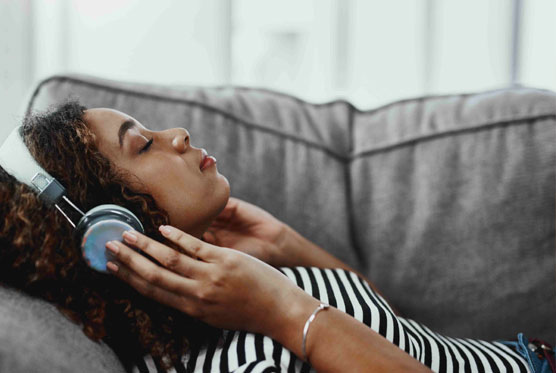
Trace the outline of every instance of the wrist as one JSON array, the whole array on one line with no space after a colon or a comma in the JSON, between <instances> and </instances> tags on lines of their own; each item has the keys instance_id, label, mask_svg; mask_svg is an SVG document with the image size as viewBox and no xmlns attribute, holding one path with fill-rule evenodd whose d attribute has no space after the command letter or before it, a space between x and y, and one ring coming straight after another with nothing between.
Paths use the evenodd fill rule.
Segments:
<instances>
[{"instance_id":1,"label":"wrist","mask_svg":"<svg viewBox=\"0 0 556 373\"><path fill-rule=\"evenodd\" d=\"M282 260L283 266L301 266L308 267L312 266L322 268L342 268L352 270L351 268L325 250L304 237L292 228L286 225L285 229L285 233L280 245L279 249L283 258Z\"/></svg>"},{"instance_id":2,"label":"wrist","mask_svg":"<svg viewBox=\"0 0 556 373\"><path fill-rule=\"evenodd\" d=\"M276 250L278 256L277 261L282 266L290 267L301 266L309 266L313 265L311 258L311 252L315 250L314 245L309 241L288 225L284 223L282 233L280 239L277 241Z\"/></svg>"},{"instance_id":3,"label":"wrist","mask_svg":"<svg viewBox=\"0 0 556 373\"><path fill-rule=\"evenodd\" d=\"M303 358L302 346L303 334L303 329L307 320L321 302L301 289L296 287L287 298L281 300L282 306L273 321L269 323L269 329L265 334L281 344L299 357Z\"/></svg>"},{"instance_id":4,"label":"wrist","mask_svg":"<svg viewBox=\"0 0 556 373\"><path fill-rule=\"evenodd\" d=\"M298 233L288 225L282 222L281 232L273 243L273 248L270 253L270 262L276 267L284 266L285 267L291 267L301 265L300 258L300 238Z\"/></svg>"}]
</instances>

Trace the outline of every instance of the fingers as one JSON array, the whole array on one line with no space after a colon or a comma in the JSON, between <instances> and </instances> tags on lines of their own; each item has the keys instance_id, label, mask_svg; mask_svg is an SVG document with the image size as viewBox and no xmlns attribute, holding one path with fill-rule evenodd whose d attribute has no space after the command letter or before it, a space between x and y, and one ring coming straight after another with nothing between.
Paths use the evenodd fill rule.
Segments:
<instances>
[{"instance_id":1,"label":"fingers","mask_svg":"<svg viewBox=\"0 0 556 373\"><path fill-rule=\"evenodd\" d=\"M166 268L171 271L184 276L192 278L196 277L202 269L202 267L205 263L198 261L171 248L136 231L127 231L129 232L124 232L123 237L126 243L141 250L154 258Z\"/></svg>"},{"instance_id":2,"label":"fingers","mask_svg":"<svg viewBox=\"0 0 556 373\"><path fill-rule=\"evenodd\" d=\"M207 262L216 257L217 253L218 247L205 242L194 237L174 227L167 225L159 227L159 229L163 236L174 243L178 245L189 255L193 258L199 258Z\"/></svg>"},{"instance_id":3,"label":"fingers","mask_svg":"<svg viewBox=\"0 0 556 373\"><path fill-rule=\"evenodd\" d=\"M123 264L141 278L147 285L143 284L141 288L135 288L139 291L142 291L150 293L154 291L154 288L161 288L167 291L179 294L193 294L196 287L196 281L190 278L184 277L157 265L134 250L121 242L115 241L109 241L106 246L121 265ZM118 270L116 273L121 278L122 274ZM130 278L122 278L127 281Z\"/></svg>"},{"instance_id":4,"label":"fingers","mask_svg":"<svg viewBox=\"0 0 556 373\"><path fill-rule=\"evenodd\" d=\"M158 302L174 308L195 317L199 317L198 313L198 309L194 306L194 302L188 297L182 294L177 294L151 283L128 267L124 264L120 263L116 266L111 262L109 262L109 270L117 277L129 284L141 294Z\"/></svg>"},{"instance_id":5,"label":"fingers","mask_svg":"<svg viewBox=\"0 0 556 373\"><path fill-rule=\"evenodd\" d=\"M207 230L203 235L202 237L204 241L209 243L212 244L217 244L216 235L211 230Z\"/></svg>"}]
</instances>

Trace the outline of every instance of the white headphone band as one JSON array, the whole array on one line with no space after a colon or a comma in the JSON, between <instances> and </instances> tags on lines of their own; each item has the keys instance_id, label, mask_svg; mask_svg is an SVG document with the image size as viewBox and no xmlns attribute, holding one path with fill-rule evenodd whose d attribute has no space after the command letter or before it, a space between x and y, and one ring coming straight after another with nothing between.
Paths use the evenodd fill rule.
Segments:
<instances>
[{"instance_id":1,"label":"white headphone band","mask_svg":"<svg viewBox=\"0 0 556 373\"><path fill-rule=\"evenodd\" d=\"M85 260L90 267L101 272L107 272L105 246L108 240L121 239L121 235L125 230L134 229L143 233L144 229L140 221L131 211L116 205L106 204L98 206L90 210L85 214L66 197L64 187L41 167L33 157L23 140L22 126L14 129L0 147L0 164L3 168L20 182L26 184L38 194L39 199L43 200L50 206L54 206L74 228L73 233L78 240ZM77 224L71 219L61 206L63 201L82 215Z\"/></svg>"},{"instance_id":2,"label":"white headphone band","mask_svg":"<svg viewBox=\"0 0 556 373\"><path fill-rule=\"evenodd\" d=\"M0 165L20 182L24 183L33 189L38 192L40 198L50 205L57 204L65 193L65 188L38 164L29 151L23 140L22 133L22 126L17 126L8 136L0 148Z\"/></svg>"},{"instance_id":3,"label":"white headphone band","mask_svg":"<svg viewBox=\"0 0 556 373\"><path fill-rule=\"evenodd\" d=\"M85 214L65 196L66 190L60 183L40 166L33 157L23 140L22 131L22 127L18 126L12 131L0 147L0 166L20 182L26 184L38 193L38 197L50 206L55 206L75 229L76 225L63 210L58 204L63 200L82 215Z\"/></svg>"}]
</instances>

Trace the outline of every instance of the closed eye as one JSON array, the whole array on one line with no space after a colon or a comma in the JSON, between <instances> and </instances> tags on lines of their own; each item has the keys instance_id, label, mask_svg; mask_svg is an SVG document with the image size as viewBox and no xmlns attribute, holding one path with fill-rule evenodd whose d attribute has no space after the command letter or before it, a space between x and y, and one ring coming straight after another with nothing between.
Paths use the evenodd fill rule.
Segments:
<instances>
[{"instance_id":1,"label":"closed eye","mask_svg":"<svg viewBox=\"0 0 556 373\"><path fill-rule=\"evenodd\" d=\"M151 138L146 144L139 152L139 154L143 153L143 152L147 151L153 142L153 138Z\"/></svg>"}]
</instances>

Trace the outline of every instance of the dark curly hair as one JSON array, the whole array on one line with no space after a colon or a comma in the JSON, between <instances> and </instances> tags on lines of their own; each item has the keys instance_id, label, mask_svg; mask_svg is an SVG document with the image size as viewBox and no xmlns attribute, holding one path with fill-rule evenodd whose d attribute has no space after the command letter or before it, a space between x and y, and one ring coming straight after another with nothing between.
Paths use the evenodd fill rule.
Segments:
<instances>
[{"instance_id":1,"label":"dark curly hair","mask_svg":"<svg viewBox=\"0 0 556 373\"><path fill-rule=\"evenodd\" d=\"M146 354L151 354L156 365L166 370L177 364L188 349L221 335L221 331L176 310L146 298L114 276L94 271L86 265L72 235L73 229L56 209L47 207L27 185L20 183L0 167L0 245L0 281L6 285L20 289L33 296L42 298L56 305L59 310L82 327L85 334L94 341L103 340L114 350L128 371ZM68 197L84 211L100 204L110 203L125 206L140 219L147 235L161 242L165 241L158 231L157 226L169 223L168 214L157 206L152 195L134 192L126 184L126 174L114 167L97 149L95 136L83 118L85 108L77 100L71 100L42 114L27 115L23 123L24 141L37 162L66 188Z\"/></svg>"}]
</instances>

